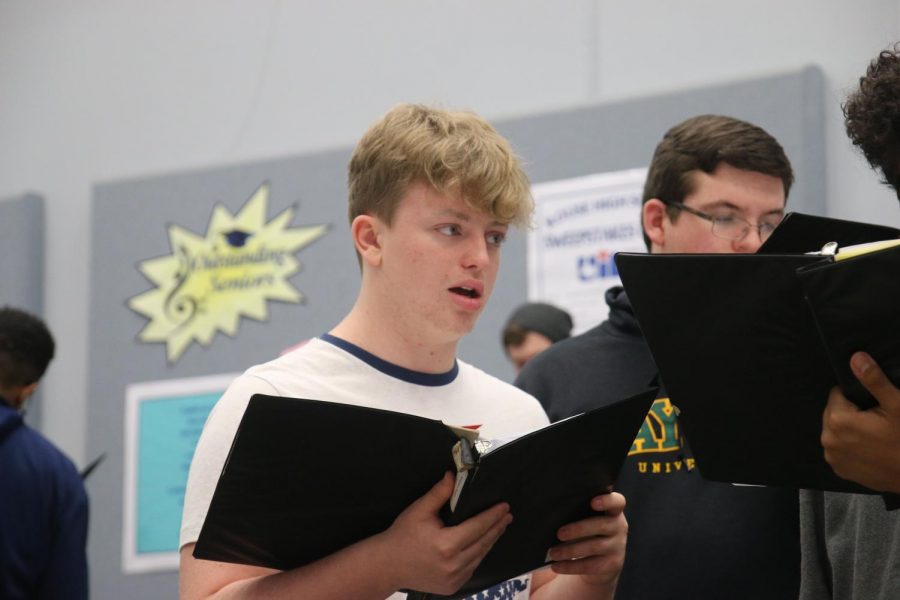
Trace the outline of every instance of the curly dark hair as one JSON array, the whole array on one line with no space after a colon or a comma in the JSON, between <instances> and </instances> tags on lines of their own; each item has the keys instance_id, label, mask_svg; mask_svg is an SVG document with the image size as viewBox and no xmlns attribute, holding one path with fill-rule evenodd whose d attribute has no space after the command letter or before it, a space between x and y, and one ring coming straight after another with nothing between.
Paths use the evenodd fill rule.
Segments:
<instances>
[{"instance_id":1,"label":"curly dark hair","mask_svg":"<svg viewBox=\"0 0 900 600\"><path fill-rule=\"evenodd\" d=\"M859 88L850 95L842 106L847 134L854 145L860 149L871 166L883 174L883 183L892 186L900 200L900 42L891 49L882 51L869 65L866 73L859 81Z\"/></svg>"}]
</instances>

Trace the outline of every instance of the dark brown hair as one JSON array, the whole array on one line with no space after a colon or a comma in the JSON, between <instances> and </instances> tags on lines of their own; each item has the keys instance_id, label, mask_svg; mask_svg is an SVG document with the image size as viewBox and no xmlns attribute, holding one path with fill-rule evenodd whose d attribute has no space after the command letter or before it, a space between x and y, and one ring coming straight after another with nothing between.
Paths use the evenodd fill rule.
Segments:
<instances>
[{"instance_id":1,"label":"dark brown hair","mask_svg":"<svg viewBox=\"0 0 900 600\"><path fill-rule=\"evenodd\" d=\"M667 203L681 203L693 190L692 173L696 171L712 173L722 161L733 167L777 177L782 180L786 200L794 178L791 165L783 149L777 140L760 127L732 117L717 115L700 115L688 119L669 129L656 147L649 169L643 192L643 203L655 198ZM669 218L674 221L679 216L676 208L668 207ZM644 234L645 243L650 247L649 238Z\"/></svg>"}]
</instances>

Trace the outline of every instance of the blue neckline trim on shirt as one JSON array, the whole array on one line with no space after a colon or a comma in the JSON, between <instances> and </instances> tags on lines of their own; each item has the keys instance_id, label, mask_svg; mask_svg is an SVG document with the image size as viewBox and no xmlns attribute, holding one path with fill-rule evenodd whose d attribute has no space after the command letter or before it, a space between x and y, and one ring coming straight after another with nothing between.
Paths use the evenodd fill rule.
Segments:
<instances>
[{"instance_id":1,"label":"blue neckline trim on shirt","mask_svg":"<svg viewBox=\"0 0 900 600\"><path fill-rule=\"evenodd\" d=\"M376 369L385 374L407 382L419 385L434 387L446 385L454 381L459 371L458 362L454 360L454 365L449 371L442 373L426 373L408 369L381 359L358 346L330 334L325 333L320 336L321 340L332 344L346 351Z\"/></svg>"}]
</instances>

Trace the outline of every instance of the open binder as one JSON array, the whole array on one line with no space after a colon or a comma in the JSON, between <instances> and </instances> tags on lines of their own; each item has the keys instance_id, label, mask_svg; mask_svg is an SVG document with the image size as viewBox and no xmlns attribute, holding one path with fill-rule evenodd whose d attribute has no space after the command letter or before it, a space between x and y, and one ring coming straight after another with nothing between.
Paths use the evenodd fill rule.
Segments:
<instances>
[{"instance_id":1,"label":"open binder","mask_svg":"<svg viewBox=\"0 0 900 600\"><path fill-rule=\"evenodd\" d=\"M791 212L786 214L781 222L758 250L757 254L771 254L804 253L820 249L829 242L833 242L842 247L900 237L900 230L887 226Z\"/></svg>"},{"instance_id":2,"label":"open binder","mask_svg":"<svg viewBox=\"0 0 900 600\"><path fill-rule=\"evenodd\" d=\"M545 565L547 549L558 543L555 532L562 525L591 515L589 500L612 484L657 393L653 389L623 401L561 421L484 451L488 443L459 443L469 437L439 421L391 411L316 400L253 395L240 424L194 550L196 558L263 566L283 570L307 564L388 528L396 517L449 471L457 471L453 448L472 450L473 459L452 511L447 505L442 516L448 524L458 523L501 501L509 502L514 519L467 583L453 597L464 596Z\"/></svg>"},{"instance_id":3,"label":"open binder","mask_svg":"<svg viewBox=\"0 0 900 600\"><path fill-rule=\"evenodd\" d=\"M900 245L841 260L823 254L679 255L617 254L616 261L624 285L670 398L681 411L680 419L702 475L720 481L866 493L874 491L836 476L824 459L820 440L822 415L830 388L839 384L849 398L865 409L875 402L849 372L848 359L857 349L869 352L896 384L900 379Z\"/></svg>"}]
</instances>

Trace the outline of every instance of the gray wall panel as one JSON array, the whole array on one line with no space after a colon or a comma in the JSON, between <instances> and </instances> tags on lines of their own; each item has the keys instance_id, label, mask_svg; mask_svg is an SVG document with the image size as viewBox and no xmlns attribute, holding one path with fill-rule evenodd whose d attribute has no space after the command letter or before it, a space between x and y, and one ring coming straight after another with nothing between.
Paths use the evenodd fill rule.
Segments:
<instances>
[{"instance_id":1,"label":"gray wall panel","mask_svg":"<svg viewBox=\"0 0 900 600\"><path fill-rule=\"evenodd\" d=\"M42 197L32 194L26 194L19 197L0 200L0 282L0 305L12 305L40 315L43 311L44 233L44 205Z\"/></svg>"},{"instance_id":2,"label":"gray wall panel","mask_svg":"<svg viewBox=\"0 0 900 600\"><path fill-rule=\"evenodd\" d=\"M0 283L0 306L15 306L42 317L44 306L44 235L45 227L43 198L35 194L25 194L15 198L0 200ZM39 429L43 407L40 390L29 402L25 421Z\"/></svg>"}]
</instances>

